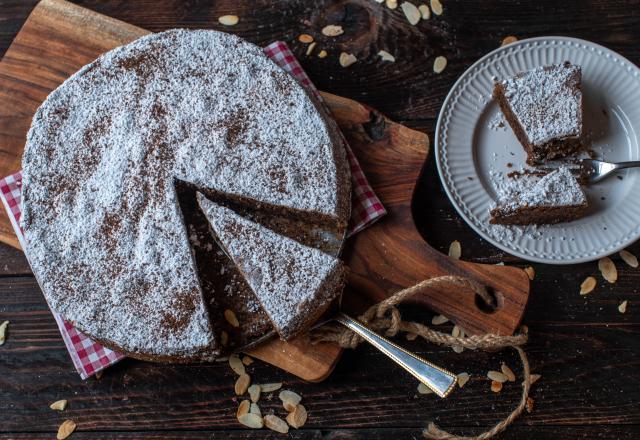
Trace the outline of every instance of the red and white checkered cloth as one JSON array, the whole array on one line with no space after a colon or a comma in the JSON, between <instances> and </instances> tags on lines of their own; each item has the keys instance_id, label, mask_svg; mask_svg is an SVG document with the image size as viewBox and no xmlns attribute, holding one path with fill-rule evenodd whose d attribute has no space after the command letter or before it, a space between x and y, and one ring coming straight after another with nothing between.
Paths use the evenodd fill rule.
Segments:
<instances>
[{"instance_id":1,"label":"red and white checkered cloth","mask_svg":"<svg viewBox=\"0 0 640 440\"><path fill-rule=\"evenodd\" d=\"M117 362L126 356L113 351L93 341L88 337L78 331L53 310L52 312L75 367L82 379L86 379L101 370ZM385 209L369 184L355 156L343 136L352 177L352 210L349 228L349 237L370 225L386 213ZM23 249L25 249L24 237L20 227L22 171L0 180L0 196L15 232ZM264 48L265 53L278 65L297 79L301 84L322 101L322 98L288 47L285 42L275 42Z\"/></svg>"}]
</instances>

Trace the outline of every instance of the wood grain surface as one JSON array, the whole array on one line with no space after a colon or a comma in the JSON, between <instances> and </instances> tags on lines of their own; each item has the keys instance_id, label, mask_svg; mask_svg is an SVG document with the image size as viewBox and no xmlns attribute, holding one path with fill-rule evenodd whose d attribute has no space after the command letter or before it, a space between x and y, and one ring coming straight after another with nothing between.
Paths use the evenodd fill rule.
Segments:
<instances>
[{"instance_id":1,"label":"wood grain surface","mask_svg":"<svg viewBox=\"0 0 640 440\"><path fill-rule=\"evenodd\" d=\"M366 103L406 125L433 134L437 113L446 93L458 76L475 60L498 45L504 36L566 35L595 41L621 53L635 63L640 63L640 9L638 1L577 0L563 1L445 1L445 14L412 28L399 10L378 12L376 46L357 37L359 50L373 52L380 46L396 54L396 64L384 64L371 57L345 70L336 63L337 46L326 59L304 58L304 47L294 41L299 32L312 30L319 39L319 28L329 20L343 24L352 37L373 32L361 13L379 5L371 1L167 1L163 0L115 1L85 0L79 4L156 32L176 26L220 29L215 17L234 12L242 18L233 31L260 45L279 38L290 42L314 80L322 89ZM20 252L0 244L0 320L11 320L7 341L0 351L0 439L50 439L64 418L76 420L79 429L71 438L213 439L284 438L268 431L246 431L235 420L234 375L226 365L168 366L129 361L107 371L101 380L81 381L73 369L54 322ZM598 275L595 263L561 267L533 264L536 272L525 320L532 337L527 349L534 371L544 375L533 391L534 411L521 417L500 439L634 439L640 437L640 271L627 267L615 256L620 278L616 284L608 284ZM454 352L423 343L401 341L405 346L453 370L470 372L473 380L444 401L415 393L416 382L368 346L346 351L333 374L322 384L306 383L257 361L248 370L259 381L284 381L286 386L301 393L310 415L307 426L288 435L297 439L417 439L429 420L452 431L467 434L477 433L506 416L518 399L519 385L508 383L499 395L490 392L486 372L505 361L519 374L514 353ZM501 262L520 267L527 265L484 242L458 217L442 191L432 158L426 165L414 200L413 213L423 238L443 253L454 238L462 243L462 260L492 264ZM0 0L0 55L4 52L33 6L34 1ZM598 278L598 288L585 298L578 294L579 284L590 274ZM450 63L441 76L431 73L434 54L444 52ZM67 397L71 404L63 415L47 409L49 402ZM403 310L407 318L429 320L430 314L408 307ZM263 408L280 414L276 400L263 402ZM627 314L618 313L617 304L629 299ZM640 246L636 244L629 249L640 256Z\"/></svg>"}]
</instances>

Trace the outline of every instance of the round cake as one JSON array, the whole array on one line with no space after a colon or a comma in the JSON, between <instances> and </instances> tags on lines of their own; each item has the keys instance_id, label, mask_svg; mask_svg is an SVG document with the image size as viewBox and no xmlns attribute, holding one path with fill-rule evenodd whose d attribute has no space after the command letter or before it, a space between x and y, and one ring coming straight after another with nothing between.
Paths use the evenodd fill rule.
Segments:
<instances>
[{"instance_id":1,"label":"round cake","mask_svg":"<svg viewBox=\"0 0 640 440\"><path fill-rule=\"evenodd\" d=\"M23 206L22 225L26 241L26 254L51 308L94 339L134 357L155 360L194 360L214 358L221 350L209 313L217 304L205 302L175 187L178 181L242 205L344 230L348 219L350 203L349 177L343 144L335 126L320 104L291 77L265 56L261 49L234 36L214 31L174 30L147 36L105 54L72 76L50 95L34 115L23 158Z\"/></svg>"}]
</instances>

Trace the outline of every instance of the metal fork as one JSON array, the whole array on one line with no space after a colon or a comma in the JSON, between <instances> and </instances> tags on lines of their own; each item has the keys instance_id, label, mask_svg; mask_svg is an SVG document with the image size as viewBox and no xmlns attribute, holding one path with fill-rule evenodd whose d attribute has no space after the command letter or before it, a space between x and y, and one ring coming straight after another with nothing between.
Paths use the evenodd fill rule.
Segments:
<instances>
[{"instance_id":1,"label":"metal fork","mask_svg":"<svg viewBox=\"0 0 640 440\"><path fill-rule=\"evenodd\" d=\"M580 163L579 173L581 178L585 183L590 184L598 182L604 179L610 175L615 171L628 168L636 167L640 167L640 161L631 161L614 163L593 159L583 159Z\"/></svg>"}]
</instances>

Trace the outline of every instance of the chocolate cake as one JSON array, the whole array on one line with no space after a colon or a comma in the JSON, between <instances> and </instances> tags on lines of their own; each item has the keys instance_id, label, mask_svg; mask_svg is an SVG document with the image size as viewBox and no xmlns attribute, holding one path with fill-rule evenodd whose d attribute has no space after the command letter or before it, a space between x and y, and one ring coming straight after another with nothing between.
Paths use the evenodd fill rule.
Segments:
<instances>
[{"instance_id":1,"label":"chocolate cake","mask_svg":"<svg viewBox=\"0 0 640 440\"><path fill-rule=\"evenodd\" d=\"M521 73L494 85L493 96L497 101L507 121L527 153L527 163L534 165L547 160L566 156L575 152L581 147L582 123L581 67L565 62L564 64L545 66Z\"/></svg>"},{"instance_id":2,"label":"chocolate cake","mask_svg":"<svg viewBox=\"0 0 640 440\"><path fill-rule=\"evenodd\" d=\"M335 126L319 104L295 80L266 57L261 49L232 35L211 31L174 30L144 37L107 53L72 76L50 95L34 115L23 158L24 175L22 224L26 240L26 254L51 308L96 340L134 357L157 360L186 360L211 359L221 351L209 313L219 313L215 297L205 301L176 190L177 180L256 209L345 231L349 213L350 187L344 149Z\"/></svg>"},{"instance_id":3,"label":"chocolate cake","mask_svg":"<svg viewBox=\"0 0 640 440\"><path fill-rule=\"evenodd\" d=\"M287 340L306 329L315 322L341 292L344 284L344 269L340 260L319 250L302 244L297 241L279 234L237 214L231 209L218 205L199 194L198 199L200 205L211 225L212 231L221 247L238 268L253 291L281 338Z\"/></svg>"},{"instance_id":4,"label":"chocolate cake","mask_svg":"<svg viewBox=\"0 0 640 440\"><path fill-rule=\"evenodd\" d=\"M551 224L571 221L582 217L586 214L588 206L587 198L577 180L566 166L546 174L542 173L513 173L508 177L503 176L495 182L498 186L497 205L490 211L492 224L516 225L543 224Z\"/></svg>"}]
</instances>

